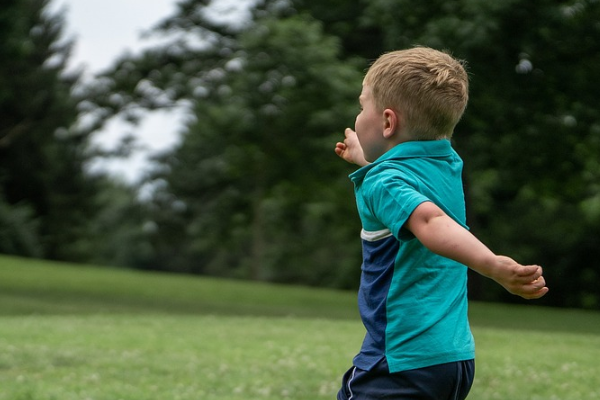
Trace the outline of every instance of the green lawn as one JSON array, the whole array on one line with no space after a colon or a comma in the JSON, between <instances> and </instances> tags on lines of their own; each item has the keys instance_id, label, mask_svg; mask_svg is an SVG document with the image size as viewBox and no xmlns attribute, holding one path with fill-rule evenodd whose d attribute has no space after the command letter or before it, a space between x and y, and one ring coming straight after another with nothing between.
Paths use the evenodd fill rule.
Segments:
<instances>
[{"instance_id":1,"label":"green lawn","mask_svg":"<svg viewBox=\"0 0 600 400\"><path fill-rule=\"evenodd\" d=\"M171 400L334 399L341 377L360 345L363 330L356 314L354 293L260 284L51 263L0 256L0 400ZM600 399L600 314L573 310L560 310L528 306L511 306L473 303L471 309L473 330L477 341L477 377L469 400Z\"/></svg>"}]
</instances>

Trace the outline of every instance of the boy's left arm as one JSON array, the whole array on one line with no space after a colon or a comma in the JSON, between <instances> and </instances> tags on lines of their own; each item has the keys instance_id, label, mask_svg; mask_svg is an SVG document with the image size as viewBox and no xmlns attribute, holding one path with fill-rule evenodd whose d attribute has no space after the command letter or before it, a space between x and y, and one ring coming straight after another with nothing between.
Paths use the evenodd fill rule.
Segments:
<instances>
[{"instance_id":1,"label":"boy's left arm","mask_svg":"<svg viewBox=\"0 0 600 400\"><path fill-rule=\"evenodd\" d=\"M406 226L424 246L435 253L459 262L485 276L494 280L511 293L527 299L535 299L544 296L548 291L542 273L542 267L535 265L522 265L508 257L496 255L473 235L432 202L423 202L415 209L407 221Z\"/></svg>"}]
</instances>

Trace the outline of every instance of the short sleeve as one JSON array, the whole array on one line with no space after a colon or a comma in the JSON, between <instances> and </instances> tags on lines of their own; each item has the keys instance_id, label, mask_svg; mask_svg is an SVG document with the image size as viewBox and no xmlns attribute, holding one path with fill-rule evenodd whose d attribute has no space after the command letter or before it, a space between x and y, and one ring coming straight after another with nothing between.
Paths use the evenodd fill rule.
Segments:
<instances>
[{"instance_id":1,"label":"short sleeve","mask_svg":"<svg viewBox=\"0 0 600 400\"><path fill-rule=\"evenodd\" d=\"M418 191L418 183L413 180L396 169L391 168L389 169L381 169L367 176L364 183L367 189L365 201L368 203L374 217L384 226L389 229L394 236L401 240L409 240L414 238L411 232L403 228L413 211L422 203L431 200Z\"/></svg>"}]
</instances>

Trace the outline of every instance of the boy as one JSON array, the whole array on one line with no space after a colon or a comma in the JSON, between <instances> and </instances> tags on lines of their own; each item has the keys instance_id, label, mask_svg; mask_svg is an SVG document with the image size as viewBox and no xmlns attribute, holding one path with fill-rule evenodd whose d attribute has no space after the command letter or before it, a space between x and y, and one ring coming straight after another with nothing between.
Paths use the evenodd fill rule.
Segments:
<instances>
[{"instance_id":1,"label":"boy","mask_svg":"<svg viewBox=\"0 0 600 400\"><path fill-rule=\"evenodd\" d=\"M474 376L474 344L467 318L467 267L494 280L512 293L528 299L539 298L548 292L540 266L524 266L507 257L495 255L467 230L461 177L462 161L451 146L450 138L465 109L468 98L468 78L462 64L446 53L422 47L384 54L372 65L365 76L360 97L361 110L355 121L355 131L346 128L344 143L336 143L335 153L343 159L362 167L351 175L362 225L363 261L358 303L362 319L367 331L361 350L354 359L353 366L345 375L337 400L405 399L460 400L467 398Z\"/></svg>"}]
</instances>

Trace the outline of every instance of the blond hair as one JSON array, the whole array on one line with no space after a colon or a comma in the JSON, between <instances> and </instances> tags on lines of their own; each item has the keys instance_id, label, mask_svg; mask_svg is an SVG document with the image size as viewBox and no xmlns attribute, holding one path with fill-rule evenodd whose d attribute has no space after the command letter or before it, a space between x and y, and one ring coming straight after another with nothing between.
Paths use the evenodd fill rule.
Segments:
<instances>
[{"instance_id":1,"label":"blond hair","mask_svg":"<svg viewBox=\"0 0 600 400\"><path fill-rule=\"evenodd\" d=\"M365 76L363 84L369 86L377 109L382 111L388 107L401 114L414 140L431 140L451 137L455 126L463 115L468 99L468 76L464 67L464 62L457 60L447 53L424 47L416 47L411 49L396 51L384 54L373 63Z\"/></svg>"}]
</instances>

